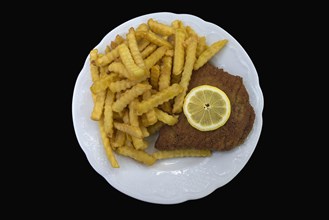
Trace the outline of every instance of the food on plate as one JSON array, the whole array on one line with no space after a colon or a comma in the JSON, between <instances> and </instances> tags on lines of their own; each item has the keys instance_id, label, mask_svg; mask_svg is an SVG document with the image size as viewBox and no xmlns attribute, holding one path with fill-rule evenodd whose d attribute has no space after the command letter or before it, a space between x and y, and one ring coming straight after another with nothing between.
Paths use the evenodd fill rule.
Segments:
<instances>
[{"instance_id":1,"label":"food on plate","mask_svg":"<svg viewBox=\"0 0 329 220\"><path fill-rule=\"evenodd\" d=\"M201 67L223 48L227 41L226 39L220 39L208 47L205 36L200 36L189 26L185 26L183 22L178 20L170 21L166 24L150 18L146 23L140 24L136 27L130 27L125 34L116 36L108 45L104 52L93 49L90 53L90 70L92 79L91 92L94 102L94 107L91 113L91 119L98 121L104 148L111 165L115 168L120 167L115 156L117 154L129 157L146 165L152 165L159 159L179 157L203 157L211 155L211 151L207 149L193 149L187 150L181 149L170 151L158 151L150 154L148 150L148 143L146 137L157 132L162 126L175 126L180 120L179 115L182 111L184 102L189 86L193 70Z\"/></svg>"},{"instance_id":2,"label":"food on plate","mask_svg":"<svg viewBox=\"0 0 329 220\"><path fill-rule=\"evenodd\" d=\"M231 113L229 118L225 125L216 130L203 132L196 129L190 125L185 115L182 112L179 116L178 123L173 126L164 125L160 130L158 138L154 147L159 150L196 149L204 149L220 151L223 150L229 150L243 143L251 130L252 129L255 117L255 113L249 102L249 96L244 85L241 77L232 75L226 72L222 69L219 69L208 63L198 70L193 72L189 86L189 90L201 85L209 85L214 86L223 90L230 100L231 106Z\"/></svg>"},{"instance_id":3,"label":"food on plate","mask_svg":"<svg viewBox=\"0 0 329 220\"><path fill-rule=\"evenodd\" d=\"M193 88L187 95L184 102L184 114L191 126L201 131L210 131L215 130L224 125L230 117L231 109L230 101L226 94L221 90L217 87L206 85L202 85Z\"/></svg>"},{"instance_id":4,"label":"food on plate","mask_svg":"<svg viewBox=\"0 0 329 220\"><path fill-rule=\"evenodd\" d=\"M162 151L158 151L152 154L153 157L157 159L163 159L179 157L197 157L195 156L202 157L200 156L204 157L212 155L210 150L203 150L189 149L187 150L174 150Z\"/></svg>"}]
</instances>

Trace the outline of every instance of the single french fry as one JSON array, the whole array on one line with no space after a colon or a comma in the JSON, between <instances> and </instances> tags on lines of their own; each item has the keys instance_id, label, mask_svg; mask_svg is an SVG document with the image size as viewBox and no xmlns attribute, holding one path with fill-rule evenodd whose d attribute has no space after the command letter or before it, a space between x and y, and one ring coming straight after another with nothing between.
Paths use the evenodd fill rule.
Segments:
<instances>
[{"instance_id":1,"label":"single french fry","mask_svg":"<svg viewBox=\"0 0 329 220\"><path fill-rule=\"evenodd\" d=\"M198 38L198 36L194 29L192 27L188 26L187 25L185 29L188 36L186 37L188 38L189 37L193 37L194 36Z\"/></svg>"},{"instance_id":2,"label":"single french fry","mask_svg":"<svg viewBox=\"0 0 329 220\"><path fill-rule=\"evenodd\" d=\"M158 62L164 55L167 49L167 48L163 46L158 48L155 51L144 60L145 66L146 69L148 70Z\"/></svg>"},{"instance_id":3,"label":"single french fry","mask_svg":"<svg viewBox=\"0 0 329 220\"><path fill-rule=\"evenodd\" d=\"M120 35L116 35L115 42L118 46L119 45L125 42L125 39Z\"/></svg>"},{"instance_id":4,"label":"single french fry","mask_svg":"<svg viewBox=\"0 0 329 220\"><path fill-rule=\"evenodd\" d=\"M183 22L180 20L174 20L171 24L171 25L174 29L183 28L184 28Z\"/></svg>"},{"instance_id":5,"label":"single french fry","mask_svg":"<svg viewBox=\"0 0 329 220\"><path fill-rule=\"evenodd\" d=\"M197 50L196 53L196 57L198 57L202 54L201 53L205 51L208 47L206 43L206 39L204 35L202 38L201 36L198 40Z\"/></svg>"},{"instance_id":6,"label":"single french fry","mask_svg":"<svg viewBox=\"0 0 329 220\"><path fill-rule=\"evenodd\" d=\"M114 122L113 124L115 128L123 132L135 137L139 138L143 138L143 135L141 131L138 127L132 126L128 124L124 123Z\"/></svg>"},{"instance_id":7,"label":"single french fry","mask_svg":"<svg viewBox=\"0 0 329 220\"><path fill-rule=\"evenodd\" d=\"M91 88L90 88L93 94L96 94L105 90L109 87L112 82L118 79L118 74L113 73L111 74L106 76L96 81L92 84Z\"/></svg>"},{"instance_id":8,"label":"single french fry","mask_svg":"<svg viewBox=\"0 0 329 220\"><path fill-rule=\"evenodd\" d=\"M151 89L151 86L149 85L139 83L130 89L124 92L121 97L114 102L112 106L113 110L113 111L120 112L134 99L140 95L141 95L146 91Z\"/></svg>"},{"instance_id":9,"label":"single french fry","mask_svg":"<svg viewBox=\"0 0 329 220\"><path fill-rule=\"evenodd\" d=\"M188 87L191 77L193 69L193 65L194 65L196 59L195 55L196 55L197 42L197 38L196 37L192 37L187 40L188 42L187 48L186 51L186 59L182 76L180 83L183 89L182 93L179 94L175 99L175 103L174 103L172 112L175 113L180 113L182 110L183 104Z\"/></svg>"},{"instance_id":10,"label":"single french fry","mask_svg":"<svg viewBox=\"0 0 329 220\"><path fill-rule=\"evenodd\" d=\"M143 126L145 126L146 127L151 125L157 122L157 118L155 114L154 109L152 109L150 110L144 114L142 116L142 122ZM151 91L147 91L143 94L143 98L144 100L150 98L152 94L151 95Z\"/></svg>"},{"instance_id":11,"label":"single french fry","mask_svg":"<svg viewBox=\"0 0 329 220\"><path fill-rule=\"evenodd\" d=\"M130 28L128 33L127 36L128 44L132 57L135 62L139 67L144 69L145 67L144 61L138 48L137 41L135 36L135 32L134 28Z\"/></svg>"},{"instance_id":12,"label":"single french fry","mask_svg":"<svg viewBox=\"0 0 329 220\"><path fill-rule=\"evenodd\" d=\"M150 54L151 54L157 49L157 45L153 44L149 44L141 53L143 59L147 58Z\"/></svg>"},{"instance_id":13,"label":"single french fry","mask_svg":"<svg viewBox=\"0 0 329 220\"><path fill-rule=\"evenodd\" d=\"M113 93L123 91L132 87L138 83L139 81L123 80L119 80L121 81L117 81L110 83L109 89L110 87L110 89Z\"/></svg>"},{"instance_id":14,"label":"single french fry","mask_svg":"<svg viewBox=\"0 0 329 220\"><path fill-rule=\"evenodd\" d=\"M143 151L134 149L134 148L123 146L124 147L117 148L116 152L124 156L130 157L131 158L137 161L149 166L155 163L156 161L156 159L147 153Z\"/></svg>"},{"instance_id":15,"label":"single french fry","mask_svg":"<svg viewBox=\"0 0 329 220\"><path fill-rule=\"evenodd\" d=\"M123 63L119 62L112 62L112 63L108 65L108 71L112 72L117 73L122 77L123 77L127 78L131 80L135 80L136 77L134 75L130 74L126 68Z\"/></svg>"},{"instance_id":16,"label":"single french fry","mask_svg":"<svg viewBox=\"0 0 329 220\"><path fill-rule=\"evenodd\" d=\"M104 127L105 133L106 133L108 137L112 138L113 134L113 116L112 105L114 101L114 94L109 90L107 90L107 92L104 105Z\"/></svg>"},{"instance_id":17,"label":"single french fry","mask_svg":"<svg viewBox=\"0 0 329 220\"><path fill-rule=\"evenodd\" d=\"M92 80L92 82L94 82L98 80L99 78L99 69L97 65L96 67L96 61L98 57L98 51L97 49L93 49L92 51L91 49L90 56L90 69Z\"/></svg>"},{"instance_id":18,"label":"single french fry","mask_svg":"<svg viewBox=\"0 0 329 220\"><path fill-rule=\"evenodd\" d=\"M111 53L112 48L111 50L112 46L112 41L111 44L106 46L105 50L105 54L109 53L110 51Z\"/></svg>"},{"instance_id":19,"label":"single french fry","mask_svg":"<svg viewBox=\"0 0 329 220\"><path fill-rule=\"evenodd\" d=\"M138 48L141 53L148 45L150 45L150 42L149 41L145 39L141 39L138 43Z\"/></svg>"},{"instance_id":20,"label":"single french fry","mask_svg":"<svg viewBox=\"0 0 329 220\"><path fill-rule=\"evenodd\" d=\"M105 101L106 95L106 90L105 90L98 93L97 93L93 109L91 116L91 119L97 121L99 121L101 118L103 113L103 109Z\"/></svg>"},{"instance_id":21,"label":"single french fry","mask_svg":"<svg viewBox=\"0 0 329 220\"><path fill-rule=\"evenodd\" d=\"M171 76L172 62L172 57L168 56L164 56L162 60L163 61L161 67L161 73L159 79L158 86L159 84L159 91L163 90L164 89L169 87L170 85Z\"/></svg>"},{"instance_id":22,"label":"single french fry","mask_svg":"<svg viewBox=\"0 0 329 220\"><path fill-rule=\"evenodd\" d=\"M166 124L162 123L164 122L158 121L156 123L148 127L147 128L148 131L150 135L154 134L160 130L161 128L162 127Z\"/></svg>"},{"instance_id":23,"label":"single french fry","mask_svg":"<svg viewBox=\"0 0 329 220\"><path fill-rule=\"evenodd\" d=\"M173 47L172 44L171 44L167 41L154 33L150 31L136 31L136 38L140 38L141 39L143 38L159 46L164 46L170 49L174 48Z\"/></svg>"},{"instance_id":24,"label":"single french fry","mask_svg":"<svg viewBox=\"0 0 329 220\"><path fill-rule=\"evenodd\" d=\"M148 31L149 30L149 26L145 23L143 23L139 25L136 29L136 31Z\"/></svg>"},{"instance_id":25,"label":"single french fry","mask_svg":"<svg viewBox=\"0 0 329 220\"><path fill-rule=\"evenodd\" d=\"M167 51L166 49L165 56L175 57L174 56L174 50L172 49L168 49Z\"/></svg>"},{"instance_id":26,"label":"single french fry","mask_svg":"<svg viewBox=\"0 0 329 220\"><path fill-rule=\"evenodd\" d=\"M111 166L114 168L119 168L119 165L116 159L111 146L110 141L105 132L103 119L99 121L99 124L100 132L103 144L107 157L110 162Z\"/></svg>"},{"instance_id":27,"label":"single french fry","mask_svg":"<svg viewBox=\"0 0 329 220\"><path fill-rule=\"evenodd\" d=\"M158 84L160 73L160 67L159 65L155 65L151 67L150 76L150 83L152 87L152 88L157 90L158 88Z\"/></svg>"},{"instance_id":28,"label":"single french fry","mask_svg":"<svg viewBox=\"0 0 329 220\"><path fill-rule=\"evenodd\" d=\"M96 65L99 66L104 66L112 62L120 56L119 53L118 47L116 47L116 48L107 53L103 56L99 57L96 61Z\"/></svg>"},{"instance_id":29,"label":"single french fry","mask_svg":"<svg viewBox=\"0 0 329 220\"><path fill-rule=\"evenodd\" d=\"M130 75L134 76L134 79L138 79L143 77L145 74L145 73L144 69L143 69L137 65L136 65L130 52L127 46L128 45L122 44L117 47L120 55L120 57L124 65L130 74Z\"/></svg>"},{"instance_id":30,"label":"single french fry","mask_svg":"<svg viewBox=\"0 0 329 220\"><path fill-rule=\"evenodd\" d=\"M126 134L123 132L119 130L116 130L116 132L114 140L112 145L115 149L116 148L123 146L125 143L126 138Z\"/></svg>"},{"instance_id":31,"label":"single french fry","mask_svg":"<svg viewBox=\"0 0 329 220\"><path fill-rule=\"evenodd\" d=\"M228 40L224 39L216 42L211 45L203 52L200 55L196 61L194 65L194 70L196 70L203 66L206 63L218 52L227 44Z\"/></svg>"},{"instance_id":32,"label":"single french fry","mask_svg":"<svg viewBox=\"0 0 329 220\"><path fill-rule=\"evenodd\" d=\"M108 67L103 66L99 67L100 73L99 75L100 79L102 79L108 76L108 73L107 68Z\"/></svg>"},{"instance_id":33,"label":"single french fry","mask_svg":"<svg viewBox=\"0 0 329 220\"><path fill-rule=\"evenodd\" d=\"M185 157L208 157L212 154L210 150L201 150L191 149L188 149L184 150L176 150L160 151L154 152L152 155L154 158L159 159L178 158Z\"/></svg>"},{"instance_id":34,"label":"single french fry","mask_svg":"<svg viewBox=\"0 0 329 220\"><path fill-rule=\"evenodd\" d=\"M137 114L136 114L134 106L137 101L137 99L134 99L129 105L129 113L130 125L131 125L140 129L139 120ZM139 150L146 149L148 145L146 141L145 141L141 138L133 137L132 135L132 140L134 148Z\"/></svg>"},{"instance_id":35,"label":"single french fry","mask_svg":"<svg viewBox=\"0 0 329 220\"><path fill-rule=\"evenodd\" d=\"M140 115L141 115L156 107L173 98L183 91L183 87L177 84L174 84L169 87L153 95L147 99L140 102L136 104L137 114Z\"/></svg>"},{"instance_id":36,"label":"single french fry","mask_svg":"<svg viewBox=\"0 0 329 220\"><path fill-rule=\"evenodd\" d=\"M168 36L174 34L175 31L173 27L160 23L156 21L151 18L151 19L148 20L148 24L150 28L154 33L159 34L164 36Z\"/></svg>"},{"instance_id":37,"label":"single french fry","mask_svg":"<svg viewBox=\"0 0 329 220\"><path fill-rule=\"evenodd\" d=\"M174 55L173 70L173 74L175 75L179 75L183 71L185 54L185 50L183 45L185 38L185 31L184 33L183 29L176 29L175 34L175 46Z\"/></svg>"},{"instance_id":38,"label":"single french fry","mask_svg":"<svg viewBox=\"0 0 329 220\"><path fill-rule=\"evenodd\" d=\"M171 125L171 126L176 124L178 122L178 118L174 116L170 115L165 112L162 111L157 108L154 108L154 110L159 121L161 121L166 124Z\"/></svg>"}]
</instances>

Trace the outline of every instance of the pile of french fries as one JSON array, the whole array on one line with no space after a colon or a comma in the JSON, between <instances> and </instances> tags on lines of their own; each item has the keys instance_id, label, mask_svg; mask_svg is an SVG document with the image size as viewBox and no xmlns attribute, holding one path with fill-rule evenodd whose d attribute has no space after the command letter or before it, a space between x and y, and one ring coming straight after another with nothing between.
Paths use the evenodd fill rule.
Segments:
<instances>
[{"instance_id":1,"label":"pile of french fries","mask_svg":"<svg viewBox=\"0 0 329 220\"><path fill-rule=\"evenodd\" d=\"M206 43L206 38L198 35L190 26L185 26L181 20L175 20L169 25L164 24L149 18L147 23L142 23L135 29L131 27L125 37L118 35L107 47L104 53L100 53L96 48L90 52L90 70L93 83L91 87L94 103L91 119L98 121L104 149L113 168L119 168L114 152L134 159L146 165L151 165L160 159L177 157L210 156L212 151L206 150L188 150L158 151L152 154L146 152L148 144L145 138L159 130L164 124L173 125L178 122L178 114L182 112L182 108L193 70L197 70L207 62L227 43L226 39L218 41L209 46Z\"/></svg>"}]
</instances>

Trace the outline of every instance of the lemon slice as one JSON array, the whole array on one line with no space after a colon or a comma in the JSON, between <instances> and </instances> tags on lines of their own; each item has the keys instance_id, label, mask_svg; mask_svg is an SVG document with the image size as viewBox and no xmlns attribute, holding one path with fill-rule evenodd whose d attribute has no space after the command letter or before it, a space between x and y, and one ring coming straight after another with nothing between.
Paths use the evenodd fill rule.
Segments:
<instances>
[{"instance_id":1,"label":"lemon slice","mask_svg":"<svg viewBox=\"0 0 329 220\"><path fill-rule=\"evenodd\" d=\"M190 125L197 129L201 131L211 131L217 129L225 124L230 117L231 109L230 101L227 96L223 91L216 87L207 85L203 85L194 88L186 95L183 108L186 117Z\"/></svg>"}]
</instances>

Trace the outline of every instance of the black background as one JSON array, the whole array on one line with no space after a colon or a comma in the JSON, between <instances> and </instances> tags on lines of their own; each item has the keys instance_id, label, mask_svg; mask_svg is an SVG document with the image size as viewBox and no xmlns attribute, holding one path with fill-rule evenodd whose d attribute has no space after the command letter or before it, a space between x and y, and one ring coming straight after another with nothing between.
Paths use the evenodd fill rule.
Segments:
<instances>
[{"instance_id":1,"label":"black background","mask_svg":"<svg viewBox=\"0 0 329 220\"><path fill-rule=\"evenodd\" d=\"M27 163L31 177L26 179L23 184L17 180L15 186L23 187L26 196L17 197L26 201L34 198L40 208L55 214L69 213L104 214L110 218L111 214L123 216L134 211L138 218L152 211L159 211L156 216L174 216L173 211L178 211L185 215L228 217L274 217L278 218L304 216L316 217L328 215L328 105L328 77L328 10L320 4L302 4L289 6L283 2L264 2L257 4L249 3L202 1L195 3L189 1L137 2L132 6L122 1L104 5L98 1L73 7L65 5L41 5L46 10L38 11L37 18L31 18L38 32L38 36L30 35L31 42L38 42L42 47L37 49L38 56L34 63L44 67L42 72L35 71L37 78L42 77L48 84L33 86L36 94L46 87L50 101L45 102L46 114L38 107L33 110L39 112L38 117L43 125L40 134L42 140L33 140L37 154ZM160 205L143 202L132 198L116 190L91 167L76 139L72 121L72 96L76 79L90 50L111 30L122 23L138 16L154 12L168 12L192 14L218 25L232 35L244 48L251 58L257 70L264 95L263 129L256 150L243 170L230 182L204 198L173 205ZM117 210L123 207L124 213ZM31 43L31 48L37 48Z\"/></svg>"}]
</instances>

